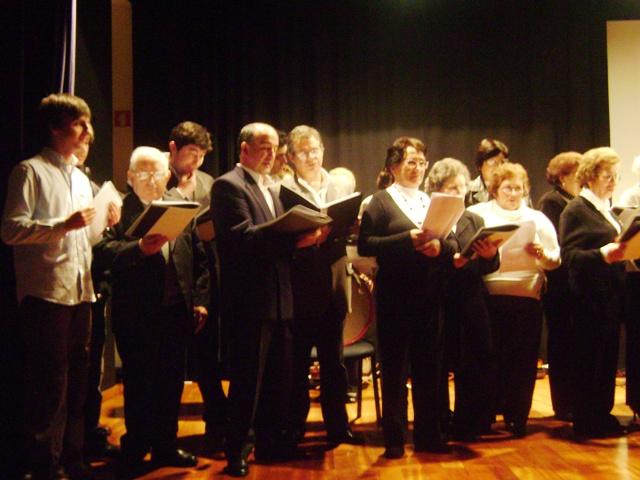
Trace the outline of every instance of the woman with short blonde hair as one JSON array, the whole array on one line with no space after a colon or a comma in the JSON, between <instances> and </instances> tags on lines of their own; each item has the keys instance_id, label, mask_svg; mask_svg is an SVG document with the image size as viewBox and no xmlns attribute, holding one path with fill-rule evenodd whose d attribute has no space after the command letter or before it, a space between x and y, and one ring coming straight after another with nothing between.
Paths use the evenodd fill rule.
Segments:
<instances>
[{"instance_id":1,"label":"woman with short blonde hair","mask_svg":"<svg viewBox=\"0 0 640 480\"><path fill-rule=\"evenodd\" d=\"M598 438L621 435L623 430L617 419L610 412L614 403L615 379L617 365L619 333L625 277L623 263L624 245L615 241L622 228L610 210L610 201L619 177L619 157L611 147L598 147L586 152L576 174L582 187L578 196L571 200L560 216L560 227L559 236L562 249L562 260L567 269L574 314L573 354L575 369L575 395L573 409L573 430L577 436Z\"/></svg>"}]
</instances>

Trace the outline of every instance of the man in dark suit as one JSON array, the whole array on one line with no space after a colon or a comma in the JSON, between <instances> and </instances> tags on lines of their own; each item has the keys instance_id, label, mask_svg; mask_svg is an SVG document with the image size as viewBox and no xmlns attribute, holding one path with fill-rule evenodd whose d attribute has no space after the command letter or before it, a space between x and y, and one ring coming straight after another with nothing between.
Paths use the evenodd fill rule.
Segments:
<instances>
[{"instance_id":1,"label":"man in dark suit","mask_svg":"<svg viewBox=\"0 0 640 480\"><path fill-rule=\"evenodd\" d=\"M288 443L285 430L290 381L291 322L293 311L290 277L290 263L294 249L323 241L326 235L317 230L301 236L274 233L256 227L283 213L280 201L266 185L278 145L278 134L272 126L261 123L252 123L242 128L239 137L240 162L233 170L215 180L212 191L213 218L220 263L220 281L223 321L230 326L230 364L229 427L226 446L227 464L224 473L239 477L248 475L247 458L255 443L258 460L276 460L285 458L292 453L292 445Z\"/></svg>"},{"instance_id":2,"label":"man in dark suit","mask_svg":"<svg viewBox=\"0 0 640 480\"><path fill-rule=\"evenodd\" d=\"M152 147L138 147L132 154L127 178L132 190L123 200L121 221L110 231L96 248L96 256L111 266L112 280L112 325L121 359L124 389L126 434L121 438L121 452L122 466L126 473L136 472L142 464L144 457L150 449L153 463L158 466L169 465L183 467L196 466L196 456L177 448L178 413L183 385L185 347L189 335L206 321L209 279L203 247L192 226L188 227L174 240L169 241L164 235L150 234L140 239L129 238L125 233L149 202L162 198L170 174L166 155Z\"/></svg>"},{"instance_id":3,"label":"man in dark suit","mask_svg":"<svg viewBox=\"0 0 640 480\"><path fill-rule=\"evenodd\" d=\"M174 127L169 135L169 162L171 173L167 188L173 190L185 199L198 202L201 206L202 218L208 220L199 224L198 232L207 254L210 283L209 317L203 328L192 335L188 345L188 372L194 376L197 381L203 400L204 409L205 433L209 446L217 450L222 447L227 420L226 406L226 397L222 388L222 373L221 354L225 351L222 347L220 325L218 315L218 299L217 263L215 251L215 242L210 216L206 211L211 205L211 190L214 180L212 176L200 170L206 154L212 150L211 135L203 125L185 120Z\"/></svg>"}]
</instances>

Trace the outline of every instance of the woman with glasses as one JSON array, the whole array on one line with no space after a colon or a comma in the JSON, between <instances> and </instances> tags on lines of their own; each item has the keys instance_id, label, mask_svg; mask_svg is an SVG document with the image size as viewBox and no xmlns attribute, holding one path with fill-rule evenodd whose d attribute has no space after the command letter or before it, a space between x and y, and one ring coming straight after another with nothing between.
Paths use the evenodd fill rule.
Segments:
<instances>
[{"instance_id":1,"label":"woman with glasses","mask_svg":"<svg viewBox=\"0 0 640 480\"><path fill-rule=\"evenodd\" d=\"M521 225L522 232L518 232L501 247L501 265L499 271L484 276L484 281L489 293L488 304L497 365L493 377L493 384L489 387L496 397L495 408L504 415L505 428L516 437L526 436L526 423L531 405L535 382L542 321L541 291L545 282L545 270L552 270L560 265L560 252L553 224L544 214L525 205L522 199L529 193L529 180L526 170L518 163L505 163L496 168L492 173L489 186L492 201L472 206L469 210L480 215L488 227L514 223ZM532 239L527 239L526 230L532 230ZM517 247L520 241L524 242L522 247Z\"/></svg>"},{"instance_id":2,"label":"woman with glasses","mask_svg":"<svg viewBox=\"0 0 640 480\"><path fill-rule=\"evenodd\" d=\"M503 163L508 162L509 154L509 149L504 143L498 140L485 138L479 143L475 158L475 163L480 174L469 183L467 195L464 202L468 206L484 202L490 200L490 196L487 188L491 178L493 170Z\"/></svg>"},{"instance_id":3,"label":"woman with glasses","mask_svg":"<svg viewBox=\"0 0 640 480\"><path fill-rule=\"evenodd\" d=\"M441 381L442 323L440 311L444 276L452 257L451 245L431 236L421 228L431 199L420 190L428 164L425 144L416 138L400 137L388 150L383 173L393 181L388 187L375 193L363 214L358 245L359 255L376 257L379 267L376 276L377 327L382 374L383 428L386 458L399 458L403 456L407 421L407 379L411 377L414 414L413 436L415 451L444 453L448 451L441 434Z\"/></svg>"},{"instance_id":4,"label":"woman with glasses","mask_svg":"<svg viewBox=\"0 0 640 480\"><path fill-rule=\"evenodd\" d=\"M479 240L473 244L473 254L470 259L456 253L453 258L444 295L445 333L445 366L452 367L455 374L455 404L451 433L454 439L462 441L472 441L490 429L491 398L485 384L486 372L490 370L492 358L490 325L486 301L486 291L481 276L495 271L499 267L498 245L486 240ZM427 181L427 191L464 196L469 182L469 171L461 161L451 158L446 158L436 162L430 170ZM460 252L472 239L477 231L485 224L479 215L465 211L447 239L456 252ZM445 370L444 412L448 415L448 388Z\"/></svg>"},{"instance_id":5,"label":"woman with glasses","mask_svg":"<svg viewBox=\"0 0 640 480\"><path fill-rule=\"evenodd\" d=\"M610 201L619 177L618 171L620 160L616 152L607 146L586 151L577 172L577 178L582 188L578 196L571 200L560 216L560 229L559 236L562 249L562 260L568 272L570 290L572 295L574 318L574 333L572 346L575 368L575 396L573 408L573 427L575 435L596 438L621 435L622 429L617 419L610 412L614 404L615 377L617 364L619 333L625 277L623 263L624 245L615 241L622 228L610 209Z\"/></svg>"}]
</instances>

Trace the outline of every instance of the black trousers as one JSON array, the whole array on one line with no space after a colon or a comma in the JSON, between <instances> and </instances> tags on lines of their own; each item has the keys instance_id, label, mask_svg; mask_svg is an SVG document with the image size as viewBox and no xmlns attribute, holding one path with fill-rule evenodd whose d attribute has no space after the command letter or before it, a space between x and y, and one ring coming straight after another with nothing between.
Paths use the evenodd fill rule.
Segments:
<instances>
[{"instance_id":1,"label":"black trousers","mask_svg":"<svg viewBox=\"0 0 640 480\"><path fill-rule=\"evenodd\" d=\"M491 410L491 396L486 384L489 373L494 367L493 348L489 315L486 303L486 297L480 285L470 285L465 290L464 297L452 297L447 299L445 306L445 356L448 360L446 364L451 365L455 374L455 404L453 420L454 431L460 434L468 433L473 434L481 432L490 426ZM445 371L445 398L448 398L448 384Z\"/></svg>"},{"instance_id":2,"label":"black trousers","mask_svg":"<svg viewBox=\"0 0 640 480\"><path fill-rule=\"evenodd\" d=\"M547 293L543 297L543 306L548 329L548 345L547 350L549 369L549 378L553 410L556 414L565 415L570 413L574 395L573 376L573 358L574 330L572 304L570 300L570 292L567 285L558 285L550 280Z\"/></svg>"},{"instance_id":3,"label":"black trousers","mask_svg":"<svg viewBox=\"0 0 640 480\"><path fill-rule=\"evenodd\" d=\"M257 323L255 319L235 318L230 328L231 332L230 357L230 381L228 403L229 420L226 447L226 456L230 460L246 457L254 446L269 448L276 448L286 437L287 418L291 392L291 325L287 322L269 322Z\"/></svg>"},{"instance_id":4,"label":"black trousers","mask_svg":"<svg viewBox=\"0 0 640 480\"><path fill-rule=\"evenodd\" d=\"M193 324L183 303L168 307L159 306L147 315L136 318L129 317L120 319L114 312L114 331L117 345L122 361L126 434L121 439L122 453L133 459L142 459L151 448L157 451L174 449L177 435L179 407L183 389L186 342Z\"/></svg>"},{"instance_id":5,"label":"black trousers","mask_svg":"<svg viewBox=\"0 0 640 480\"><path fill-rule=\"evenodd\" d=\"M626 277L625 300L625 312L624 317L626 332L626 404L636 413L640 413L640 306L640 273L628 273Z\"/></svg>"},{"instance_id":6,"label":"black trousers","mask_svg":"<svg viewBox=\"0 0 640 480\"><path fill-rule=\"evenodd\" d=\"M575 356L575 384L576 390L573 413L574 425L589 428L598 428L607 423L607 418L614 404L615 378L617 368L620 326L622 310L620 293L613 291L600 294L587 295L575 298L575 331L573 352Z\"/></svg>"},{"instance_id":7,"label":"black trousers","mask_svg":"<svg viewBox=\"0 0 640 480\"><path fill-rule=\"evenodd\" d=\"M542 306L540 301L532 298L513 296L490 295L488 301L494 347L496 358L496 367L487 390L494 392L496 409L502 412L506 423L512 422L518 425L526 424L531 406L535 384L542 323Z\"/></svg>"},{"instance_id":8,"label":"black trousers","mask_svg":"<svg viewBox=\"0 0 640 480\"><path fill-rule=\"evenodd\" d=\"M209 318L202 330L196 334L190 336L188 344L188 367L190 378L194 378L197 382L203 399L204 412L203 419L207 424L222 429L226 427L227 421L227 400L222 387L222 367L220 359L220 338L218 320L215 316Z\"/></svg>"},{"instance_id":9,"label":"black trousers","mask_svg":"<svg viewBox=\"0 0 640 480\"><path fill-rule=\"evenodd\" d=\"M315 345L320 365L321 407L327 434L331 436L341 436L348 428L348 418L345 405L347 393L348 380L343 355L343 341L342 337L344 318L339 318L335 315L319 315L314 317L296 318L293 327L293 377L292 410L291 419L293 431L304 432L306 419L310 409L309 388L308 376L309 372L311 348Z\"/></svg>"},{"instance_id":10,"label":"black trousers","mask_svg":"<svg viewBox=\"0 0 640 480\"><path fill-rule=\"evenodd\" d=\"M426 304L423 309L406 308L396 304L387 305L378 298L378 337L382 376L383 430L385 447L403 446L405 439L405 432L407 428L407 380L411 376L412 384L412 397L414 413L414 428L413 435L415 447L424 447L441 441L442 365L442 316L438 306Z\"/></svg>"},{"instance_id":11,"label":"black trousers","mask_svg":"<svg viewBox=\"0 0 640 480\"><path fill-rule=\"evenodd\" d=\"M100 297L96 302L91 305L92 315L92 323L90 341L87 392L85 406L85 438L89 439L94 435L99 423L102 399L101 387L101 383L103 367L102 362L105 340L105 297Z\"/></svg>"},{"instance_id":12,"label":"black trousers","mask_svg":"<svg viewBox=\"0 0 640 480\"><path fill-rule=\"evenodd\" d=\"M26 467L47 476L61 464L68 466L82 462L84 427L84 403L86 394L89 338L91 323L91 313L90 304L85 302L72 306L56 304L34 297L25 297L20 304L21 326L21 335L25 350L24 377L24 407L23 430L26 443Z\"/></svg>"}]
</instances>

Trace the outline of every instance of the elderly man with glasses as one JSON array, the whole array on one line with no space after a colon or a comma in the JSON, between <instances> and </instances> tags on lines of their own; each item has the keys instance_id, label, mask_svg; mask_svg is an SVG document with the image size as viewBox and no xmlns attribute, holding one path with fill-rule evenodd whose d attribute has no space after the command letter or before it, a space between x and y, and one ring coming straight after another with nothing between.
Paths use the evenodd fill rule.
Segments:
<instances>
[{"instance_id":1,"label":"elderly man with glasses","mask_svg":"<svg viewBox=\"0 0 640 480\"><path fill-rule=\"evenodd\" d=\"M122 219L96 248L96 258L111 266L113 283L112 294L112 324L119 352L121 357L124 389L126 434L121 438L121 457L123 473L133 474L139 470L147 453L151 450L151 459L155 466L193 467L198 463L195 456L177 448L178 413L183 386L185 351L188 336L206 320L209 291L209 278L206 255L192 223L173 240L159 234L148 234L140 239L130 238L125 232L150 202L166 197L165 190L170 174L168 160L165 154L152 147L138 147L132 152L128 174L128 180L132 190L123 200Z\"/></svg>"}]
</instances>

